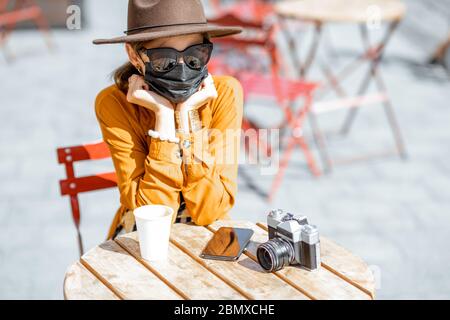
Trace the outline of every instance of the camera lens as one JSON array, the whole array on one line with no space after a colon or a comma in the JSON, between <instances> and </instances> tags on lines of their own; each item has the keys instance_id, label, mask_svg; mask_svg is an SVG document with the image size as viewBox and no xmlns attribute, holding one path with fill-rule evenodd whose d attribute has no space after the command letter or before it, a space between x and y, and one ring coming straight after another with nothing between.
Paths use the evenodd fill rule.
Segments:
<instances>
[{"instance_id":1,"label":"camera lens","mask_svg":"<svg viewBox=\"0 0 450 320\"><path fill-rule=\"evenodd\" d=\"M260 245L257 250L257 257L260 264L266 271L270 272L277 271L281 269L285 266L291 264L295 257L294 250L290 242L280 238L275 238Z\"/></svg>"}]
</instances>

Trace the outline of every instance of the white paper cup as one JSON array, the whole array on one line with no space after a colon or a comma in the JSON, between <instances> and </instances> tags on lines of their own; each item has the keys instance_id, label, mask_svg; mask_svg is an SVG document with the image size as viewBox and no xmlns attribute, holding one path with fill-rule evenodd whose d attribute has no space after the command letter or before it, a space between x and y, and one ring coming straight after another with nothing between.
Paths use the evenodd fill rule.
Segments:
<instances>
[{"instance_id":1,"label":"white paper cup","mask_svg":"<svg viewBox=\"0 0 450 320\"><path fill-rule=\"evenodd\" d=\"M170 231L174 210L170 207L162 205L147 205L134 209L133 213L135 217L139 240L141 255L142 258L149 261L163 261L167 259Z\"/></svg>"}]
</instances>

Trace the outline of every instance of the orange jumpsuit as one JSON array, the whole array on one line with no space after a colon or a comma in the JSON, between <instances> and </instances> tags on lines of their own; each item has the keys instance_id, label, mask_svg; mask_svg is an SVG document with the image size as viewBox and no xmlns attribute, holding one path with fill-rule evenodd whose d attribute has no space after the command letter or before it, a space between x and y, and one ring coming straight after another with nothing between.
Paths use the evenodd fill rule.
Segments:
<instances>
[{"instance_id":1,"label":"orange jumpsuit","mask_svg":"<svg viewBox=\"0 0 450 320\"><path fill-rule=\"evenodd\" d=\"M134 218L131 212L137 207L148 204L162 204L170 206L177 212L180 205L180 193L182 193L186 206L187 215L198 225L208 225L218 219L226 218L234 203L237 190L237 175L238 167L240 134L243 108L243 90L238 80L229 76L213 76L218 97L206 103L198 109L203 128L199 131L189 134L176 133L182 143L176 144L151 138L147 133L149 129L153 129L155 122L154 114L151 110L128 102L124 93L115 85L106 88L98 94L95 104L95 110L105 143L109 146L118 181L121 205L113 220L108 237L110 239L119 225L124 226L127 232L131 231L129 226L134 225Z\"/></svg>"}]
</instances>

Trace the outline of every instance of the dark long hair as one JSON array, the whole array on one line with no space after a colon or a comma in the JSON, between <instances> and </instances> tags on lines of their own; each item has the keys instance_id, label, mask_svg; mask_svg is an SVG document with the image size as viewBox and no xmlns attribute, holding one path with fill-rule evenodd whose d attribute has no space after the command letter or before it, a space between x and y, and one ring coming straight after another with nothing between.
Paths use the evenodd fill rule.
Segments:
<instances>
[{"instance_id":1,"label":"dark long hair","mask_svg":"<svg viewBox=\"0 0 450 320\"><path fill-rule=\"evenodd\" d=\"M126 94L128 93L128 79L134 74L140 75L139 71L136 68L132 63L128 61L114 71L111 75L116 85L120 90ZM143 42L137 42L135 43L130 43L133 49L137 52L143 47Z\"/></svg>"}]
</instances>

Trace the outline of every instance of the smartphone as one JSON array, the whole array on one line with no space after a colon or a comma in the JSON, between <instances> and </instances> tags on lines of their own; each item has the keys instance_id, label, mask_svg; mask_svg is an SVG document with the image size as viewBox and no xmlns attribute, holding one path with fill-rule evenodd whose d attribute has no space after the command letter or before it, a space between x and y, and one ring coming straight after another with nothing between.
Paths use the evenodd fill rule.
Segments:
<instances>
[{"instance_id":1,"label":"smartphone","mask_svg":"<svg viewBox=\"0 0 450 320\"><path fill-rule=\"evenodd\" d=\"M254 232L253 230L243 228L221 227L213 236L207 244L200 255L202 258L226 261L236 261L246 248Z\"/></svg>"}]
</instances>

